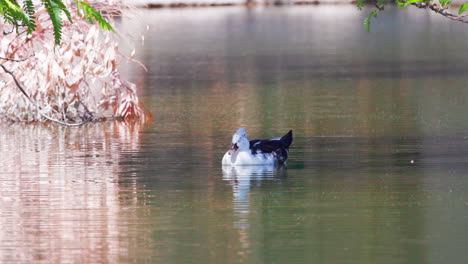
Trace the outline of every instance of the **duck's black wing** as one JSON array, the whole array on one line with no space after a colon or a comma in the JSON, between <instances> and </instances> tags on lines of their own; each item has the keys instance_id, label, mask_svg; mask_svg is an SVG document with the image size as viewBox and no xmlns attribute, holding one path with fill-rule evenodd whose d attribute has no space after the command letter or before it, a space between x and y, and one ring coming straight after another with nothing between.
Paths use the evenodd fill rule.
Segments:
<instances>
[{"instance_id":1,"label":"duck's black wing","mask_svg":"<svg viewBox=\"0 0 468 264\"><path fill-rule=\"evenodd\" d=\"M288 156L288 151L289 147L292 142L292 131L290 130L287 134L282 137L278 139L266 140L258 140L258 139L250 141L250 147L252 154L265 153L270 153L275 152L280 162L284 162Z\"/></svg>"},{"instance_id":2,"label":"duck's black wing","mask_svg":"<svg viewBox=\"0 0 468 264\"><path fill-rule=\"evenodd\" d=\"M259 139L250 141L250 149L252 150L252 154L257 154L258 151L261 151L263 153L270 153L275 151L278 149L285 148L285 146L281 141L277 140L257 140Z\"/></svg>"}]
</instances>

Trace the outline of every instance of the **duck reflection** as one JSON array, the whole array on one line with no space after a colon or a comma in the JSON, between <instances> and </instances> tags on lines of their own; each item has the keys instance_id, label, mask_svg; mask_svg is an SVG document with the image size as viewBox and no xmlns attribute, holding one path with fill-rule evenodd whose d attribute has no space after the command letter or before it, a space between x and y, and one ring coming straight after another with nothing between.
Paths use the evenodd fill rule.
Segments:
<instances>
[{"instance_id":1,"label":"duck reflection","mask_svg":"<svg viewBox=\"0 0 468 264\"><path fill-rule=\"evenodd\" d=\"M223 166L223 179L230 182L233 188L233 194L236 201L243 203L248 202L248 198L249 192L251 185L262 181L269 180L274 180L281 176L285 177L286 170L286 166L259 165L257 166Z\"/></svg>"},{"instance_id":2,"label":"duck reflection","mask_svg":"<svg viewBox=\"0 0 468 264\"><path fill-rule=\"evenodd\" d=\"M274 181L284 179L287 175L286 166L259 165L257 166L222 166L223 174L223 180L228 181L232 187L233 193L233 212L236 219L233 224L235 228L239 229L240 241L243 247L246 248L250 247L247 230L249 229L250 225L249 217L251 213L251 192L254 192L255 188L260 186L267 181Z\"/></svg>"}]
</instances>

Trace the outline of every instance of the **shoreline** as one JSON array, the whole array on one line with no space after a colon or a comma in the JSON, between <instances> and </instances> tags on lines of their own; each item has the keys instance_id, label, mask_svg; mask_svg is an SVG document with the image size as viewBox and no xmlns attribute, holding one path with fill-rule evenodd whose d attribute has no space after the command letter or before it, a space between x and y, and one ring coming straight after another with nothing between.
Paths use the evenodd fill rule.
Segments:
<instances>
[{"instance_id":1,"label":"shoreline","mask_svg":"<svg viewBox=\"0 0 468 264\"><path fill-rule=\"evenodd\" d=\"M165 3L157 1L145 1L149 3L139 3L133 4L137 7L142 8L154 9L167 8L188 8L211 7L217 7L240 6L250 7L267 6L288 6L311 5L323 5L321 4L330 5L328 4L334 5L355 4L357 0L328 0L322 1L318 0L308 1L271 1L254 2L248 1L244 2L234 1L219 2L199 1L200 2L184 1L180 1L169 3Z\"/></svg>"}]
</instances>

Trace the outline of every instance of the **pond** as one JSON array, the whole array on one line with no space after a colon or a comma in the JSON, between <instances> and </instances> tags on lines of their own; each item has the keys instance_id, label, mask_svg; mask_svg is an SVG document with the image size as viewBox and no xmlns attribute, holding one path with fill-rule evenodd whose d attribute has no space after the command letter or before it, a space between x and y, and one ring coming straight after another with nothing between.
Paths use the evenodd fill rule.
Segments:
<instances>
[{"instance_id":1,"label":"pond","mask_svg":"<svg viewBox=\"0 0 468 264\"><path fill-rule=\"evenodd\" d=\"M468 27L413 8L402 10L390 7L373 24L371 33L364 32L362 25L366 12L359 12L354 5L318 5L250 8L235 7L140 10L142 19L150 25L144 45L137 49L138 59L149 68L147 73L136 65L124 70L139 87L142 100L155 119L147 124L100 123L71 128L43 125L2 124L0 130L0 263L380 263L465 263L468 255L468 96L466 73L468 69ZM279 137L293 128L294 138L287 167L278 168L260 167L221 168L220 161L230 144L232 133L239 127L245 127L251 139ZM138 32L142 26L124 19L121 27L130 32Z\"/></svg>"}]
</instances>

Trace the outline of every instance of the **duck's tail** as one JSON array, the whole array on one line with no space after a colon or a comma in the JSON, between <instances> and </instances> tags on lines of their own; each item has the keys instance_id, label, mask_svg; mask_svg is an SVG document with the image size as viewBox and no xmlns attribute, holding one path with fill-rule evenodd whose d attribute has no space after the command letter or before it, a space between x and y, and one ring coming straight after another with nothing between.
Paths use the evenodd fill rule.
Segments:
<instances>
[{"instance_id":1,"label":"duck's tail","mask_svg":"<svg viewBox=\"0 0 468 264\"><path fill-rule=\"evenodd\" d=\"M285 145L288 150L291 144L293 140L293 134L291 129L289 132L282 137L281 137L280 141L282 141Z\"/></svg>"}]
</instances>

